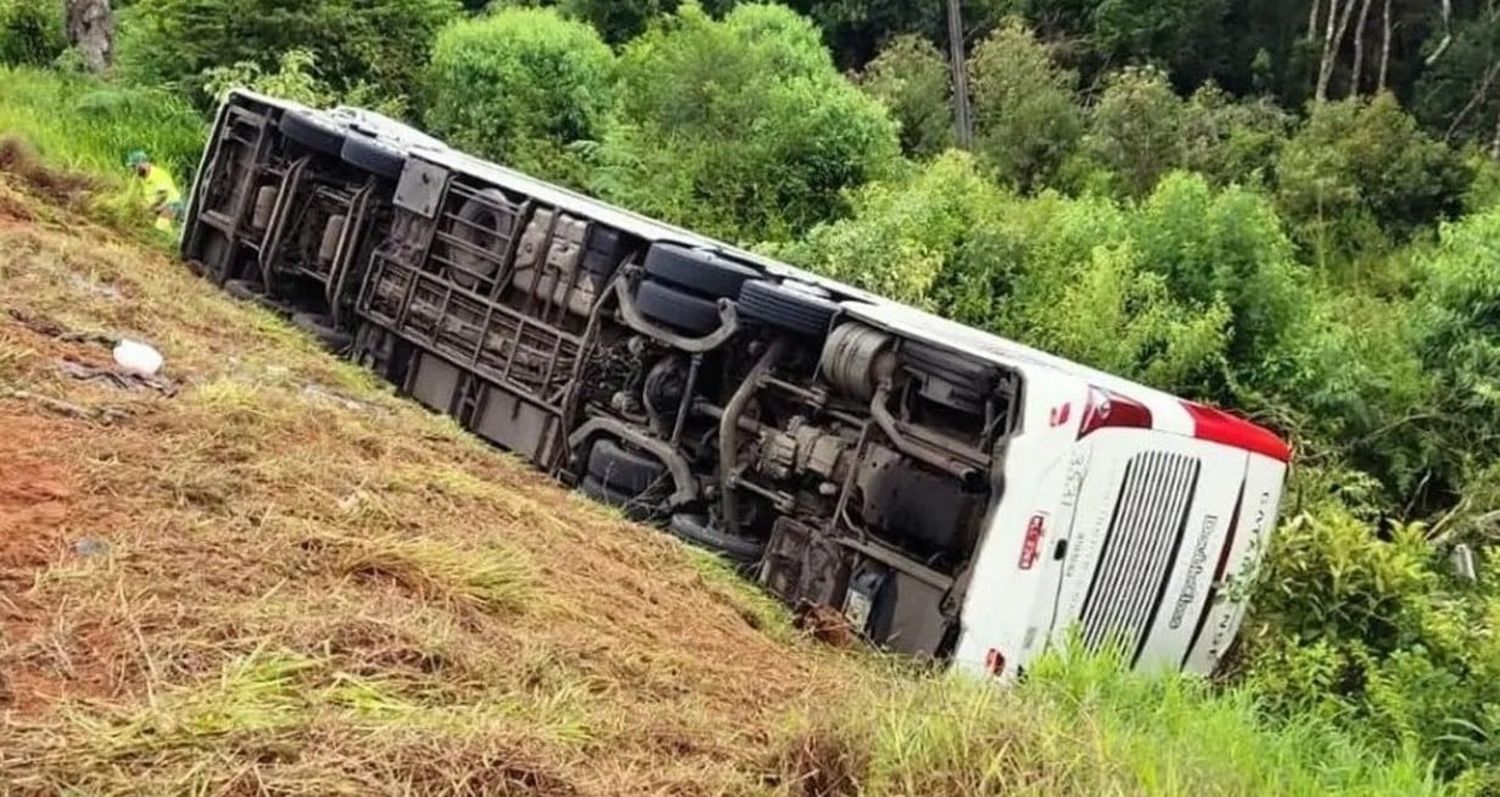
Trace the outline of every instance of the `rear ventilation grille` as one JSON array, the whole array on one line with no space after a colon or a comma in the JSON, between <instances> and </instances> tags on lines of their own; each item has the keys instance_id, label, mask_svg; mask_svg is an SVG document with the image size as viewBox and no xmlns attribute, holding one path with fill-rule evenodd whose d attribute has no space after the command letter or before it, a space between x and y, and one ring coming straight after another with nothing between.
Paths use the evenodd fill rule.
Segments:
<instances>
[{"instance_id":1,"label":"rear ventilation grille","mask_svg":"<svg viewBox=\"0 0 1500 797\"><path fill-rule=\"evenodd\" d=\"M1129 461L1098 564L1085 599L1081 622L1083 641L1087 649L1094 652L1108 643L1120 643L1134 665L1163 599L1172 566L1180 548L1202 465L1197 458L1166 452L1149 452L1136 455Z\"/></svg>"}]
</instances>

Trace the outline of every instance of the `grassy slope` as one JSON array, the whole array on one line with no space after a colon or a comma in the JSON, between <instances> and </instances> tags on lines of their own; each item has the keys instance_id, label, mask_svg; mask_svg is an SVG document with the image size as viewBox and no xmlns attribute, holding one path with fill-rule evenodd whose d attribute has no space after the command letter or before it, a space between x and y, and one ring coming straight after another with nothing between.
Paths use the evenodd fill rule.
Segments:
<instances>
[{"instance_id":1,"label":"grassy slope","mask_svg":"<svg viewBox=\"0 0 1500 797\"><path fill-rule=\"evenodd\" d=\"M1122 677L1100 660L1050 661L1025 686L1002 693L961 679L925 677L873 657L832 651L797 636L781 612L699 554L580 500L325 354L268 313L226 299L166 255L37 197L71 184L33 168L30 181L0 174L0 366L0 793L463 794L1100 794L1414 794L1432 791L1418 763L1378 761L1318 726L1265 729L1245 694L1211 695L1189 680ZM144 337L164 350L176 396L73 378L58 370L67 362L107 366L108 352L90 333ZM0 96L0 119L33 111L6 107L16 95Z\"/></svg>"}]
</instances>

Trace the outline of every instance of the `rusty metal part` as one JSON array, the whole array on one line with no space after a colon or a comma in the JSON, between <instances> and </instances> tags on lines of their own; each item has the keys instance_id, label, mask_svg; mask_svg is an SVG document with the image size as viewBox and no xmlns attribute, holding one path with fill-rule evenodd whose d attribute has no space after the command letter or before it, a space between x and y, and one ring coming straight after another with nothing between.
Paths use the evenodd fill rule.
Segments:
<instances>
[{"instance_id":1,"label":"rusty metal part","mask_svg":"<svg viewBox=\"0 0 1500 797\"><path fill-rule=\"evenodd\" d=\"M730 483L734 477L737 466L735 459L738 453L739 421L746 407L758 388L760 379L776 365L787 348L787 338L779 337L772 341L744 379L724 409L719 428L720 475L726 482L721 489L722 522L729 533L738 533L738 510L734 486Z\"/></svg>"},{"instance_id":2,"label":"rusty metal part","mask_svg":"<svg viewBox=\"0 0 1500 797\"><path fill-rule=\"evenodd\" d=\"M688 353L700 353L713 350L727 342L739 329L738 316L732 301L720 300L719 307L721 326L717 331L700 338L690 338L682 336L645 318L636 307L633 298L627 289L625 280L617 280L613 283L620 314L629 328L654 339Z\"/></svg>"},{"instance_id":3,"label":"rusty metal part","mask_svg":"<svg viewBox=\"0 0 1500 797\"><path fill-rule=\"evenodd\" d=\"M878 427L900 452L953 476L967 486L977 488L983 485L987 471L987 458L979 461L954 449L936 445L904 430L899 422L886 407L890 393L890 383L886 380L877 388L870 404L870 412Z\"/></svg>"},{"instance_id":4,"label":"rusty metal part","mask_svg":"<svg viewBox=\"0 0 1500 797\"><path fill-rule=\"evenodd\" d=\"M572 450L581 450L591 437L600 434L610 435L651 453L661 460L673 478L675 489L667 500L673 507L685 505L697 499L699 492L698 480L692 474L690 465L684 456L665 442L616 419L605 417L595 417L585 422L567 438Z\"/></svg>"}]
</instances>

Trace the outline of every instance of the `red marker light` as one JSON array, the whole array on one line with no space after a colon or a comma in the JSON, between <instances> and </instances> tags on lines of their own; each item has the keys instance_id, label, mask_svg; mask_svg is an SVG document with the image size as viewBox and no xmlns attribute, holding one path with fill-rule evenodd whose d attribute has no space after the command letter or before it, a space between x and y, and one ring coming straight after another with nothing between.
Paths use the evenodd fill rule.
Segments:
<instances>
[{"instance_id":1,"label":"red marker light","mask_svg":"<svg viewBox=\"0 0 1500 797\"><path fill-rule=\"evenodd\" d=\"M1291 448L1273 433L1248 421L1212 407L1185 401L1184 405L1195 423L1194 438L1220 443L1269 457L1280 462L1290 462Z\"/></svg>"},{"instance_id":2,"label":"red marker light","mask_svg":"<svg viewBox=\"0 0 1500 797\"><path fill-rule=\"evenodd\" d=\"M1032 516L1028 524L1019 561L1019 569L1028 570L1033 567L1038 557L1041 541L1044 535L1045 515L1038 514Z\"/></svg>"},{"instance_id":3,"label":"red marker light","mask_svg":"<svg viewBox=\"0 0 1500 797\"><path fill-rule=\"evenodd\" d=\"M1088 403L1085 409L1078 436L1079 440L1098 429L1109 427L1152 428L1152 416L1150 410L1139 402L1101 388L1090 387Z\"/></svg>"},{"instance_id":4,"label":"red marker light","mask_svg":"<svg viewBox=\"0 0 1500 797\"><path fill-rule=\"evenodd\" d=\"M987 651L985 662L985 668L992 676L998 676L1003 672L1006 661L1004 654L997 649L992 648Z\"/></svg>"}]
</instances>

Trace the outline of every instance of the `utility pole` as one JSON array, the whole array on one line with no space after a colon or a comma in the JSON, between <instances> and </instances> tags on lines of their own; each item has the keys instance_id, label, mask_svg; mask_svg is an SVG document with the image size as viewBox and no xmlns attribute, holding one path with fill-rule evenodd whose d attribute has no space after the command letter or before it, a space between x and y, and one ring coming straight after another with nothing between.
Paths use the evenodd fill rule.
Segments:
<instances>
[{"instance_id":1,"label":"utility pole","mask_svg":"<svg viewBox=\"0 0 1500 797\"><path fill-rule=\"evenodd\" d=\"M956 140L959 147L965 150L972 150L973 132L972 112L970 102L965 47L960 0L947 0L947 15L952 77L955 107Z\"/></svg>"}]
</instances>

